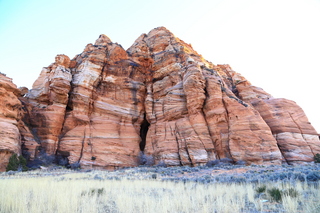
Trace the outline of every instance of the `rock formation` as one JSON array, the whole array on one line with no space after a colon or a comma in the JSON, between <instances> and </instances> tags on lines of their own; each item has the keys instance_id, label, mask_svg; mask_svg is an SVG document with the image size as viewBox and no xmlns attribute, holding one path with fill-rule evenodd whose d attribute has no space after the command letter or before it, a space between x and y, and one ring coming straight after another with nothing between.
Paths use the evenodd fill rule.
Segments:
<instances>
[{"instance_id":1,"label":"rock formation","mask_svg":"<svg viewBox=\"0 0 320 213\"><path fill-rule=\"evenodd\" d=\"M5 171L7 165L12 154L15 153L21 155L21 142L20 133L18 128L18 124L21 117L20 113L22 105L18 98L20 96L20 92L12 82L13 80L0 73L0 95L1 99L0 104L0 171Z\"/></svg>"},{"instance_id":2,"label":"rock formation","mask_svg":"<svg viewBox=\"0 0 320 213\"><path fill-rule=\"evenodd\" d=\"M9 153L20 152L20 146L29 153L32 160L42 150L48 154L68 158L69 164L78 163L84 168L118 168L138 165L141 154L153 158L155 164L162 162L170 166L188 165L193 166L202 165L214 159L229 158L236 162L242 160L249 164L299 164L313 161L313 156L320 151L320 141L317 133L308 121L302 109L292 101L274 98L260 88L254 86L228 65L215 65L207 61L188 44L176 37L164 27L154 29L147 34L142 34L127 51L104 35L100 35L95 44L88 44L82 53L70 60L66 55L58 55L54 63L43 69L32 88L24 97L20 97L24 111L23 119L18 117L21 104L17 98L11 98L14 93L25 94L25 89L20 92L12 86L5 93L16 111L9 116L3 112L2 116L12 129L7 129L15 136L9 136L10 140L0 143L0 153L8 159ZM3 166L6 162L0 159ZM1 110L9 106L7 103Z\"/></svg>"}]
</instances>

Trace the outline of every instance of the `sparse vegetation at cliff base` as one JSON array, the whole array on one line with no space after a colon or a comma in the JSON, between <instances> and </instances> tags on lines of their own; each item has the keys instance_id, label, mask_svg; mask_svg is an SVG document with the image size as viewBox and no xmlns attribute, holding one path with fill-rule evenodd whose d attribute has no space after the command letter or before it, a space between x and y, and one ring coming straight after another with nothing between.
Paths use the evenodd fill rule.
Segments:
<instances>
[{"instance_id":1,"label":"sparse vegetation at cliff base","mask_svg":"<svg viewBox=\"0 0 320 213\"><path fill-rule=\"evenodd\" d=\"M319 184L320 176L320 164L296 167L290 166L260 166L226 165L210 167L145 167L129 168L112 171L86 170L68 170L61 168L53 168L46 170L37 170L25 172L12 172L0 173L0 212L12 213L21 212L30 212L34 213L41 212L143 212L226 212L234 213L239 212L320 212L320 206L319 202L320 196Z\"/></svg>"}]
</instances>

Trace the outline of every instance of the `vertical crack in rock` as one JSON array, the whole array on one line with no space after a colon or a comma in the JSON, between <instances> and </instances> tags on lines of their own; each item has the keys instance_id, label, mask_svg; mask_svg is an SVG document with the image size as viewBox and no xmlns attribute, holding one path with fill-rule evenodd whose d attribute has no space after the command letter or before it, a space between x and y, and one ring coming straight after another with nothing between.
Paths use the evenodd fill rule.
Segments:
<instances>
[{"instance_id":1,"label":"vertical crack in rock","mask_svg":"<svg viewBox=\"0 0 320 213\"><path fill-rule=\"evenodd\" d=\"M179 160L181 166L183 166L182 159L180 154L180 150L181 148L179 140L177 136L179 134L176 130L174 134L175 136L175 140L176 138L178 152L177 152Z\"/></svg>"},{"instance_id":2,"label":"vertical crack in rock","mask_svg":"<svg viewBox=\"0 0 320 213\"><path fill-rule=\"evenodd\" d=\"M315 154L312 149L305 137L302 130L300 126L295 120L292 116L292 113L288 112L289 115L293 122L297 127L298 128L303 139L306 144L310 149L310 150L315 157Z\"/></svg>"},{"instance_id":3,"label":"vertical crack in rock","mask_svg":"<svg viewBox=\"0 0 320 213\"><path fill-rule=\"evenodd\" d=\"M84 148L86 137L86 127L85 125L84 131L84 135L82 141L81 149L79 158L78 162L79 164L83 155Z\"/></svg>"},{"instance_id":4,"label":"vertical crack in rock","mask_svg":"<svg viewBox=\"0 0 320 213\"><path fill-rule=\"evenodd\" d=\"M183 138L184 141L186 146L186 151L188 158L188 159L193 167L194 165L195 167L195 163L197 162L193 162L189 152L189 148L191 148L187 145L189 145L186 139L187 138Z\"/></svg>"},{"instance_id":5,"label":"vertical crack in rock","mask_svg":"<svg viewBox=\"0 0 320 213\"><path fill-rule=\"evenodd\" d=\"M185 139L181 134L179 129L177 123L175 123L175 131L176 139L178 147L178 155L180 160L180 164L184 166L185 165L193 165L193 163L190 156L188 149L186 140ZM182 152L185 151L186 155ZM187 159L187 163L186 161Z\"/></svg>"},{"instance_id":6,"label":"vertical crack in rock","mask_svg":"<svg viewBox=\"0 0 320 213\"><path fill-rule=\"evenodd\" d=\"M144 113L144 119L142 123L141 122L140 131L141 142L139 144L140 150L143 151L144 151L146 144L146 139L148 131L150 124L147 120L146 117L146 113Z\"/></svg>"},{"instance_id":7,"label":"vertical crack in rock","mask_svg":"<svg viewBox=\"0 0 320 213\"><path fill-rule=\"evenodd\" d=\"M212 135L209 128L209 124L207 120L206 115L203 109L204 109L204 108L206 104L207 99L209 95L206 88L207 86L207 79L205 79L206 82L204 88L203 88L205 96L205 100L203 102L202 109L201 107L201 112L203 116L207 129L207 131L209 135L213 146L213 150L207 150L213 153L211 154L214 154L215 159L217 158L217 154L215 145L213 139ZM210 158L209 160L211 160Z\"/></svg>"},{"instance_id":8,"label":"vertical crack in rock","mask_svg":"<svg viewBox=\"0 0 320 213\"><path fill-rule=\"evenodd\" d=\"M92 157L91 156L91 160L96 160L96 157L92 155L94 154L93 151L93 141L92 143L91 138L93 138L93 133L92 129L96 129L94 127L94 125L92 125L92 121L90 119L89 131L90 137L88 139L88 144L90 147L90 153Z\"/></svg>"},{"instance_id":9,"label":"vertical crack in rock","mask_svg":"<svg viewBox=\"0 0 320 213\"><path fill-rule=\"evenodd\" d=\"M60 132L58 139L57 148L55 152L55 155L58 155L60 148L62 138L65 136L66 132L64 132L65 123L67 119L68 113L72 112L72 107L69 106L69 100L66 105L66 109L64 115L64 117ZM68 97L70 97L70 93L72 90L71 88L68 94Z\"/></svg>"},{"instance_id":10,"label":"vertical crack in rock","mask_svg":"<svg viewBox=\"0 0 320 213\"><path fill-rule=\"evenodd\" d=\"M234 160L232 156L229 144L230 140L230 129L229 112L223 96L224 89L223 91L222 89L222 102L226 111L226 119L228 126L228 138L226 146L227 149L225 150L229 155L232 160Z\"/></svg>"},{"instance_id":11,"label":"vertical crack in rock","mask_svg":"<svg viewBox=\"0 0 320 213\"><path fill-rule=\"evenodd\" d=\"M277 146L283 158L289 166L290 165L291 165L287 159L286 159L284 154L282 150L280 145L279 144L278 142L277 145ZM277 134L275 134L275 138L277 142L278 141Z\"/></svg>"}]
</instances>

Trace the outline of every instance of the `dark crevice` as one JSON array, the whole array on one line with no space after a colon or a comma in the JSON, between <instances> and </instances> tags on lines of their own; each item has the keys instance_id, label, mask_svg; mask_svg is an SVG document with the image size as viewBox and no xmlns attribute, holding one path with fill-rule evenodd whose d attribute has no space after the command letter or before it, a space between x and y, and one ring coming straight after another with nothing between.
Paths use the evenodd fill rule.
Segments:
<instances>
[{"instance_id":1,"label":"dark crevice","mask_svg":"<svg viewBox=\"0 0 320 213\"><path fill-rule=\"evenodd\" d=\"M73 110L72 107L73 106L67 105L66 108L66 112L69 112Z\"/></svg>"},{"instance_id":2,"label":"dark crevice","mask_svg":"<svg viewBox=\"0 0 320 213\"><path fill-rule=\"evenodd\" d=\"M233 159L231 160L235 161L232 156L230 148L230 143L229 145L230 139L230 121L231 117L230 119L228 109L226 102L224 101L223 94L222 95L222 102L225 109L226 114L226 118L228 127L228 140L226 146L226 150L223 150L224 154L228 156L226 157ZM222 144L222 141L221 142ZM220 159L220 156L219 157Z\"/></svg>"},{"instance_id":3,"label":"dark crevice","mask_svg":"<svg viewBox=\"0 0 320 213\"><path fill-rule=\"evenodd\" d=\"M85 126L83 139L82 142L81 150L80 155L78 162L79 164L83 155L84 148L84 144L86 139L86 126Z\"/></svg>"},{"instance_id":4,"label":"dark crevice","mask_svg":"<svg viewBox=\"0 0 320 213\"><path fill-rule=\"evenodd\" d=\"M144 151L146 143L146 138L147 134L150 124L147 120L146 117L146 113L144 113L144 119L140 127L140 134L141 140L139 146L140 146L140 150L143 151Z\"/></svg>"}]
</instances>

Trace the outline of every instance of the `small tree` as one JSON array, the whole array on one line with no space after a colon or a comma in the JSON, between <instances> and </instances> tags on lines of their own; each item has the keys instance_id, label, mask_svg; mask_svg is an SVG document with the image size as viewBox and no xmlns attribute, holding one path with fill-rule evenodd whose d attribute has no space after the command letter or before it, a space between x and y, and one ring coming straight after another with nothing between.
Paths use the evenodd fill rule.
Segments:
<instances>
[{"instance_id":1,"label":"small tree","mask_svg":"<svg viewBox=\"0 0 320 213\"><path fill-rule=\"evenodd\" d=\"M314 159L315 163L320 163L320 154L318 153L319 154L315 154Z\"/></svg>"},{"instance_id":2,"label":"small tree","mask_svg":"<svg viewBox=\"0 0 320 213\"><path fill-rule=\"evenodd\" d=\"M27 171L28 169L27 165L26 167L27 162L25 158L22 155L18 156L17 155L15 152L9 159L9 162L6 168L7 173L9 171Z\"/></svg>"}]
</instances>

